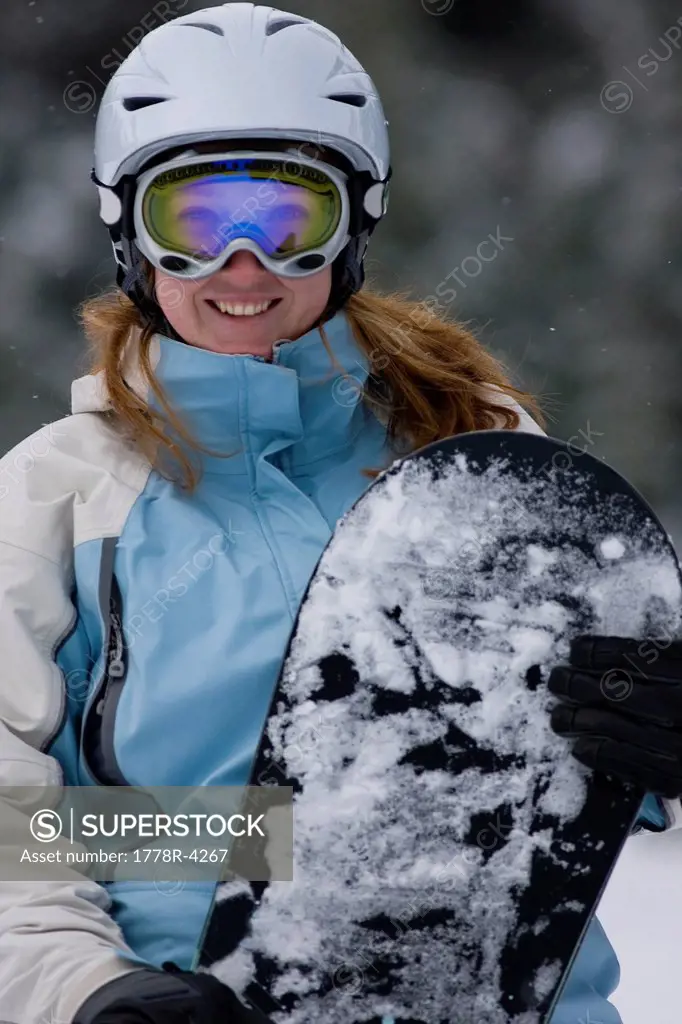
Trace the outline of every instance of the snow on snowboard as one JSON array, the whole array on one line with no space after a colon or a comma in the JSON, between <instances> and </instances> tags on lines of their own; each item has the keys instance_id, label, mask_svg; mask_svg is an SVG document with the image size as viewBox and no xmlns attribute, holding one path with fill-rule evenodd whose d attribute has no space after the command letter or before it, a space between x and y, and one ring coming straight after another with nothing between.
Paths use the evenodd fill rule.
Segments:
<instances>
[{"instance_id":1,"label":"snow on snowboard","mask_svg":"<svg viewBox=\"0 0 682 1024\"><path fill-rule=\"evenodd\" d=\"M550 731L550 709L555 701L544 685L551 666L566 661L571 638L587 632L641 639L640 653L664 648L679 631L682 595L678 563L668 536L646 503L620 475L592 456L551 438L521 432L480 431L448 439L409 455L380 476L342 519L317 566L301 605L252 775L252 784L294 787L294 881L248 882L234 875L219 884L196 966L219 977L279 1024L351 1024L387 1020L433 1024L535 1024L549 1021L579 944L644 796L636 788L592 772L573 759L568 741ZM611 675L601 683L615 702L628 696L627 674Z\"/></svg>"}]
</instances>

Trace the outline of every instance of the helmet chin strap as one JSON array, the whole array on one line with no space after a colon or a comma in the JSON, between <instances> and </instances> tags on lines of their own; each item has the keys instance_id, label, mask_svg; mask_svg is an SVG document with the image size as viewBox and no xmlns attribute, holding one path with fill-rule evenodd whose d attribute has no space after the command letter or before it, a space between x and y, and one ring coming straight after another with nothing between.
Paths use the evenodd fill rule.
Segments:
<instances>
[{"instance_id":1,"label":"helmet chin strap","mask_svg":"<svg viewBox=\"0 0 682 1024\"><path fill-rule=\"evenodd\" d=\"M137 246L133 243L127 246L128 267L127 271L119 264L117 274L117 284L128 298L133 302L142 315L145 326L149 325L155 333L160 333L174 340L184 342L167 318L158 302L153 296L153 287L145 274L142 258Z\"/></svg>"}]
</instances>

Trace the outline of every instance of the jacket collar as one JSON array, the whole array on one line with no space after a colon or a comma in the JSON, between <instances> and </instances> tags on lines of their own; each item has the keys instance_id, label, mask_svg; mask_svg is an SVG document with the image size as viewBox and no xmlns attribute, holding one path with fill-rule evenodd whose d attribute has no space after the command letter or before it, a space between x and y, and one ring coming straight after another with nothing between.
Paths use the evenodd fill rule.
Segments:
<instances>
[{"instance_id":1,"label":"jacket collar","mask_svg":"<svg viewBox=\"0 0 682 1024\"><path fill-rule=\"evenodd\" d=\"M235 452L229 459L201 456L204 472L247 473L249 459L271 456L288 447L291 466L303 466L352 443L368 416L373 415L358 401L369 370L368 360L356 342L344 311L325 324L325 332L337 366L331 360L318 328L293 341L283 340L274 345L272 363L258 356L214 353L158 335L153 339L150 353L151 365L171 404L195 439L203 446L214 451ZM75 381L72 388L72 412L101 411L109 406L102 379L97 374ZM151 405L159 407L155 397L132 369L126 375L129 385Z\"/></svg>"}]
</instances>

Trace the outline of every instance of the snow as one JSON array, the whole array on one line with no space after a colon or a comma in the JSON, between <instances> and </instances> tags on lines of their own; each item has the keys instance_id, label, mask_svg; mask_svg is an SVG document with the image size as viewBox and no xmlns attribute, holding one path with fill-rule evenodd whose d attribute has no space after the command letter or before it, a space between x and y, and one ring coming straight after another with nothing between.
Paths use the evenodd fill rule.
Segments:
<instances>
[{"instance_id":1,"label":"snow","mask_svg":"<svg viewBox=\"0 0 682 1024\"><path fill-rule=\"evenodd\" d=\"M277 1000L297 992L302 1001L282 1017L289 1024L344 1024L386 1016L407 1019L416 1000L426 1021L444 1019L456 1004L459 1018L505 1024L512 1018L501 1006L501 958L518 926L518 893L529 885L531 861L537 850L565 865L572 846L554 843L551 828L536 826L540 811L562 824L573 821L584 805L588 771L570 755L570 745L548 727L553 699L544 686L527 686L527 670L539 664L543 679L551 666L567 659L569 636L583 631L639 637L678 629L681 587L668 549L660 550L660 534L635 518L623 499L594 501L580 474L574 471L571 504L556 505L556 493L537 473L520 482L500 462L477 474L460 454L439 477L416 459L384 477L344 519L324 555L299 621L283 680L287 699L271 717L268 733L276 762L305 786L295 799L295 881L270 884L253 916L250 936L213 972L241 992L258 957L277 963L278 976L271 990ZM363 681L323 701L318 695L341 653ZM538 997L552 990L561 968L551 961L539 967L534 984ZM390 995L373 985L377 957L393 963ZM514 1024L538 1024L539 1014L530 1010L514 1016ZM467 751L492 747L498 768ZM391 925L385 934L360 923L381 917ZM478 965L463 953L469 944L481 950ZM567 898L562 913L580 912L582 904ZM580 860L571 870L588 873L589 865ZM557 527L550 541L548 522Z\"/></svg>"},{"instance_id":2,"label":"snow","mask_svg":"<svg viewBox=\"0 0 682 1024\"><path fill-rule=\"evenodd\" d=\"M604 538L600 545L600 551L605 558L612 559L617 559L622 557L626 550L625 545L621 539L616 537Z\"/></svg>"}]
</instances>

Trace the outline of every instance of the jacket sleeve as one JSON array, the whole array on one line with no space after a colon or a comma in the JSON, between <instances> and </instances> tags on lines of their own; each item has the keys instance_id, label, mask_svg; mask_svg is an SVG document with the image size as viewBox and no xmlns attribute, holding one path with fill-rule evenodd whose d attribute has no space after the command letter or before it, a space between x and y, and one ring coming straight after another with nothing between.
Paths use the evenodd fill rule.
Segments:
<instances>
[{"instance_id":1,"label":"jacket sleeve","mask_svg":"<svg viewBox=\"0 0 682 1024\"><path fill-rule=\"evenodd\" d=\"M73 523L80 499L78 478L70 494L64 481L69 479L69 458L55 449L38 462L28 446L36 434L0 460L0 744L0 1019L25 1024L69 1024L84 999L107 981L144 965L126 944L118 926L108 912L112 904L105 888L76 871L60 866L60 881L45 881L45 866L28 865L24 881L7 881L1 864L17 861L17 835L28 836L28 812L13 787L51 787L52 802L65 783L59 762L45 751L62 726L66 705L64 680L54 658L57 647L76 622L76 610L70 596L73 583ZM43 452L44 444L33 447Z\"/></svg>"},{"instance_id":2,"label":"jacket sleeve","mask_svg":"<svg viewBox=\"0 0 682 1024\"><path fill-rule=\"evenodd\" d=\"M545 432L523 407L509 394L496 385L487 385L484 390L485 398L496 405L510 408L518 415L519 419L517 430L544 436ZM495 426L499 429L504 429L504 421L501 415L500 417L495 417Z\"/></svg>"},{"instance_id":3,"label":"jacket sleeve","mask_svg":"<svg viewBox=\"0 0 682 1024\"><path fill-rule=\"evenodd\" d=\"M653 832L662 832L682 828L682 802L681 798L669 799L663 798L649 793L643 800L635 829L636 833L642 830Z\"/></svg>"},{"instance_id":4,"label":"jacket sleeve","mask_svg":"<svg viewBox=\"0 0 682 1024\"><path fill-rule=\"evenodd\" d=\"M617 987L620 977L620 970L617 958L598 920L594 918L589 926L571 969L559 1002L548 1024L617 1024L621 1024L621 1016L608 998Z\"/></svg>"}]
</instances>

